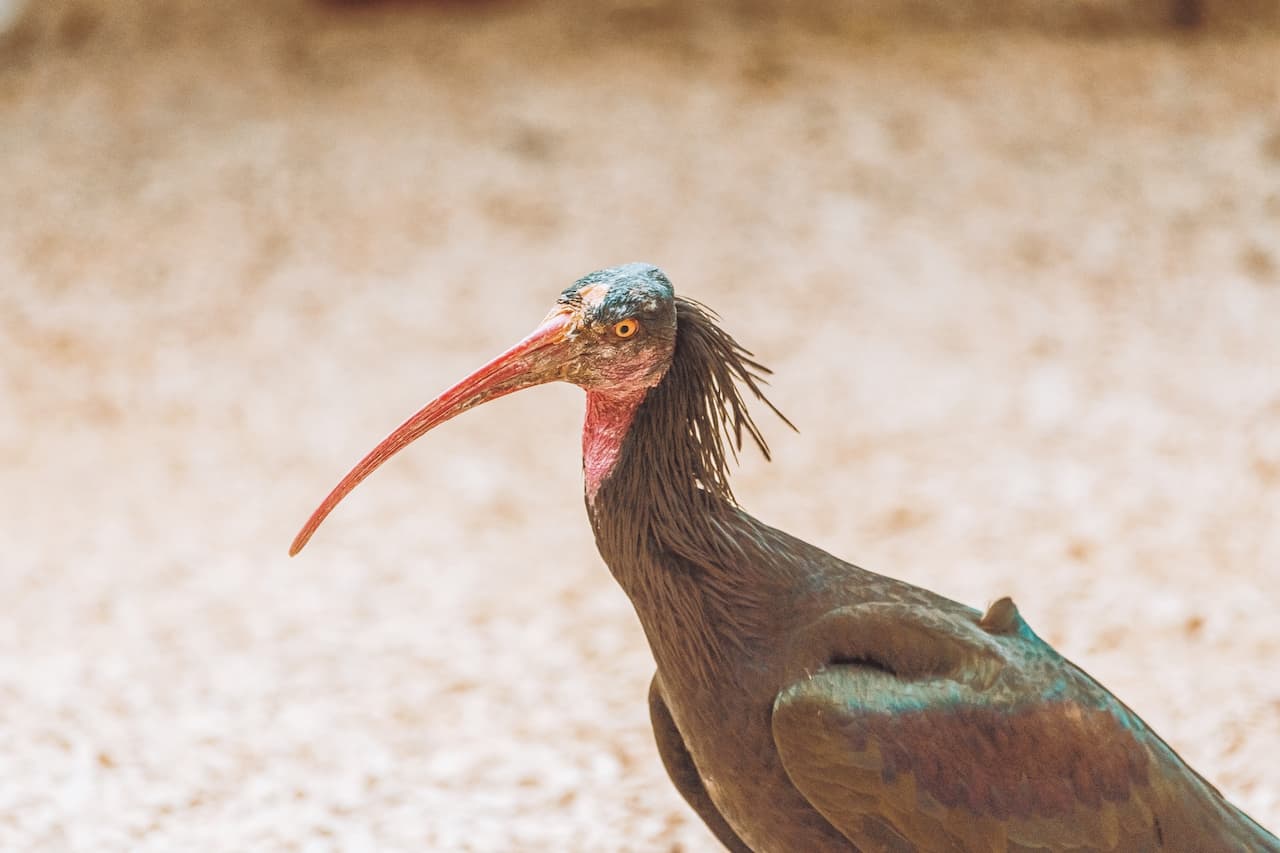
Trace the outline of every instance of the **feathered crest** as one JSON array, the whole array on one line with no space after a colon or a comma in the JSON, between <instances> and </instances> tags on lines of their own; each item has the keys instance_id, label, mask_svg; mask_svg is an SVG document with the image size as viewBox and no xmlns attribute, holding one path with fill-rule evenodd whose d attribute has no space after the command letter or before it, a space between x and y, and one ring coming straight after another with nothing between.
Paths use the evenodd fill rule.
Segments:
<instances>
[{"instance_id":1,"label":"feathered crest","mask_svg":"<svg viewBox=\"0 0 1280 853\"><path fill-rule=\"evenodd\" d=\"M666 378L650 396L656 438L685 439L696 449L697 465L683 476L691 476L704 489L732 503L734 499L729 481L729 456L735 461L748 435L768 460L771 452L742 395L743 387L794 430L794 425L766 398L761 387L772 372L718 325L718 315L699 302L677 297L677 336L675 352Z\"/></svg>"},{"instance_id":2,"label":"feathered crest","mask_svg":"<svg viewBox=\"0 0 1280 853\"><path fill-rule=\"evenodd\" d=\"M666 375L641 404L632 423L620 461L606 487L614 514L641 524L626 537L637 545L652 537L652 544L702 563L722 550L709 526L721 523L724 509L737 509L729 478L729 465L749 437L767 459L771 457L767 443L747 407L744 390L760 401L792 429L796 427L765 397L761 386L771 372L718 325L715 313L696 301L676 297L677 328L674 354Z\"/></svg>"}]
</instances>

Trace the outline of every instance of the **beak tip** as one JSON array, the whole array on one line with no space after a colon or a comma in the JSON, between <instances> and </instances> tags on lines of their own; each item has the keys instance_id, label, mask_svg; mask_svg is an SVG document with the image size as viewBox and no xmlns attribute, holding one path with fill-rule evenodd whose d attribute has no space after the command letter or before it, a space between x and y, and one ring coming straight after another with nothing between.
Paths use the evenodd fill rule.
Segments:
<instances>
[{"instance_id":1,"label":"beak tip","mask_svg":"<svg viewBox=\"0 0 1280 853\"><path fill-rule=\"evenodd\" d=\"M289 556L294 557L307 545L321 524L344 494L352 487L344 480L325 500L312 514L293 539L289 548Z\"/></svg>"},{"instance_id":2,"label":"beak tip","mask_svg":"<svg viewBox=\"0 0 1280 853\"><path fill-rule=\"evenodd\" d=\"M298 534L290 545L288 553L290 557L296 557L305 546L309 540L312 532L305 529Z\"/></svg>"}]
</instances>

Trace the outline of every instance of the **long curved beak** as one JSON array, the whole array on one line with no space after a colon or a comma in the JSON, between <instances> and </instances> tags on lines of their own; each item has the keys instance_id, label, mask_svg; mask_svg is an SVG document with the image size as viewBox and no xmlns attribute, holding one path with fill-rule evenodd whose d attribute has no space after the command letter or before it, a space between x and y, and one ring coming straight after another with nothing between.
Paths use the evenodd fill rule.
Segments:
<instances>
[{"instance_id":1,"label":"long curved beak","mask_svg":"<svg viewBox=\"0 0 1280 853\"><path fill-rule=\"evenodd\" d=\"M569 357L565 343L571 339L575 316L568 308L552 312L531 334L429 403L395 430L359 462L336 486L313 513L292 542L289 552L290 556L296 555L308 542L319 526L342 499L375 470L399 451L435 427L471 408L522 389L558 379Z\"/></svg>"}]
</instances>

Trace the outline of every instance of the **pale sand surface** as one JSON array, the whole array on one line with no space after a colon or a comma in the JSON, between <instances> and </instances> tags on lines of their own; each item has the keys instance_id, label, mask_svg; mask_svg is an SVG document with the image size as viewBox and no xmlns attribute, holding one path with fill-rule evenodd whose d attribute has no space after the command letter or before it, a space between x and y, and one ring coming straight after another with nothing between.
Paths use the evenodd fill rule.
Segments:
<instances>
[{"instance_id":1,"label":"pale sand surface","mask_svg":"<svg viewBox=\"0 0 1280 853\"><path fill-rule=\"evenodd\" d=\"M337 512L298 560L284 555L295 529L346 468L428 397L532 328L564 285L592 268L641 258L664 266L680 290L720 309L727 327L775 369L774 398L802 432L763 419L777 459L744 458L737 493L752 512L850 559L979 606L1011 593L1035 629L1130 703L1194 765L1265 824L1280 826L1280 81L1276 32L1182 39L1138 25L1121 35L1040 26L925 28L874 16L848 24L820 4L519 3L335 11L294 3L115 3L38 3L0 51L0 850L710 851L715 845L664 778L648 729L645 693L653 664L628 603L596 556L580 499L577 389L541 388L466 415L384 468Z\"/></svg>"}]
</instances>

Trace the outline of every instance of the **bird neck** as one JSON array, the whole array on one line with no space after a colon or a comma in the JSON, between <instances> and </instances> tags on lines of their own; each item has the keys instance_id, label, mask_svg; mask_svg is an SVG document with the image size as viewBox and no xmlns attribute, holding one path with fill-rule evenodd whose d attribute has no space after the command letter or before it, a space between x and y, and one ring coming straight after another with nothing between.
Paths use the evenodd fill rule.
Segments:
<instances>
[{"instance_id":1,"label":"bird neck","mask_svg":"<svg viewBox=\"0 0 1280 853\"><path fill-rule=\"evenodd\" d=\"M680 558L704 566L715 563L734 536L723 524L730 517L748 519L727 499L702 488L702 453L695 437L668 422L660 386L617 395L588 391L583 438L584 489L600 552L625 588L630 585L624 578L632 568L654 559Z\"/></svg>"},{"instance_id":2,"label":"bird neck","mask_svg":"<svg viewBox=\"0 0 1280 853\"><path fill-rule=\"evenodd\" d=\"M787 579L772 574L782 566L758 552L772 532L729 501L699 485L700 455L696 443L668 430L660 396L655 388L648 396L618 400L589 394L584 442L584 466L588 509L598 548L609 569L633 603L660 670L678 669L696 679L709 679L725 660L751 657L741 654L757 637L766 636L769 610Z\"/></svg>"}]
</instances>

